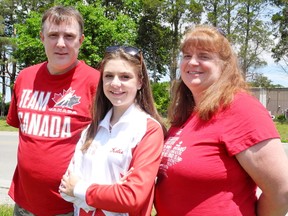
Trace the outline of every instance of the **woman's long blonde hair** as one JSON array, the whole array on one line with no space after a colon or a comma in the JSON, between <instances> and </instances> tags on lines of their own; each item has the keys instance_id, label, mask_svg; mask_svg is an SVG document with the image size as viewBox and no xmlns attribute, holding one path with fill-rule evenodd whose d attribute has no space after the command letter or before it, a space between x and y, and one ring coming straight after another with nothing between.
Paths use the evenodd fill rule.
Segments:
<instances>
[{"instance_id":1,"label":"woman's long blonde hair","mask_svg":"<svg viewBox=\"0 0 288 216\"><path fill-rule=\"evenodd\" d=\"M190 29L186 32L180 46L181 53L194 48L203 50L214 53L217 53L221 61L222 72L219 79L204 92L199 103L196 107L192 92L189 89L184 83L181 78L174 83L172 93L173 91L173 99L168 111L168 117L172 126L180 126L186 121L193 111L197 111L197 113L202 120L208 120L212 118L213 114L221 108L225 108L231 103L236 92L242 91L248 92L248 86L244 79L243 74L238 64L238 60L228 39L215 27L203 25L200 25Z\"/></svg>"}]
</instances>

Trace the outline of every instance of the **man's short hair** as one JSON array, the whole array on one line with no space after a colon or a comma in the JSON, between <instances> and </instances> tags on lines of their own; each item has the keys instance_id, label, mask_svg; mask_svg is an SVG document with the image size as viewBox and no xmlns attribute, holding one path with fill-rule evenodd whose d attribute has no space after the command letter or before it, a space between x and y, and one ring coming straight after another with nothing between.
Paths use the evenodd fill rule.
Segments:
<instances>
[{"instance_id":1,"label":"man's short hair","mask_svg":"<svg viewBox=\"0 0 288 216\"><path fill-rule=\"evenodd\" d=\"M42 33L44 28L45 22L47 19L52 22L58 25L61 23L66 22L70 22L71 20L71 18L75 18L78 23L80 27L80 33L83 34L84 32L84 21L82 16L79 11L75 9L76 8L70 6L66 7L62 6L55 6L53 7L52 7L45 12L42 18Z\"/></svg>"}]
</instances>

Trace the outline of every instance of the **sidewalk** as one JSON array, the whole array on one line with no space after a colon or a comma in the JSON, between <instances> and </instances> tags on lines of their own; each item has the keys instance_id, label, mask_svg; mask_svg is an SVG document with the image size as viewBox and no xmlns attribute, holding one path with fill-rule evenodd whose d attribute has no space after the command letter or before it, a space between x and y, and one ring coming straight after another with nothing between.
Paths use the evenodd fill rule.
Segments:
<instances>
[{"instance_id":1,"label":"sidewalk","mask_svg":"<svg viewBox=\"0 0 288 216\"><path fill-rule=\"evenodd\" d=\"M16 161L17 143L18 143L17 138L18 132L14 131L0 131L0 185L0 205L14 205L14 201L8 196L8 191L10 186L14 171L16 163Z\"/></svg>"},{"instance_id":2,"label":"sidewalk","mask_svg":"<svg viewBox=\"0 0 288 216\"><path fill-rule=\"evenodd\" d=\"M0 190L0 205L14 205L14 201L8 196L8 188L1 187Z\"/></svg>"},{"instance_id":3,"label":"sidewalk","mask_svg":"<svg viewBox=\"0 0 288 216\"><path fill-rule=\"evenodd\" d=\"M7 180L0 179L0 205L14 205L14 201L12 200L8 194L9 186L10 188L11 181L7 181Z\"/></svg>"}]
</instances>

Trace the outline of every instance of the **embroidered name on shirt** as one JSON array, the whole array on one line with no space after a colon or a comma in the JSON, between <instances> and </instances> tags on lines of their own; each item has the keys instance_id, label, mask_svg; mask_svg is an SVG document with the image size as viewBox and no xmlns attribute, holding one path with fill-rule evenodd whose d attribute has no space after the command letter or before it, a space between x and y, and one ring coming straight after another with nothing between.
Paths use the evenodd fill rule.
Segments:
<instances>
[{"instance_id":1,"label":"embroidered name on shirt","mask_svg":"<svg viewBox=\"0 0 288 216\"><path fill-rule=\"evenodd\" d=\"M113 148L112 148L110 152L112 153L123 154L123 150L115 147Z\"/></svg>"}]
</instances>

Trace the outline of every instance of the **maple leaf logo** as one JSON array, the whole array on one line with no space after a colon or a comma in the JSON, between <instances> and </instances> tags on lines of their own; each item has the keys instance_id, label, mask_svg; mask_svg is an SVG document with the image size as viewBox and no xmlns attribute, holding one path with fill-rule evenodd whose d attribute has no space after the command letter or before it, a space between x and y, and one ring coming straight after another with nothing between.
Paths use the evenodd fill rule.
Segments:
<instances>
[{"instance_id":1,"label":"maple leaf logo","mask_svg":"<svg viewBox=\"0 0 288 216\"><path fill-rule=\"evenodd\" d=\"M68 90L63 90L63 94L59 93L60 94L55 93L53 98L52 99L55 103L54 107L62 107L73 108L73 106L80 103L80 99L81 97L74 95L75 90L72 90L71 86Z\"/></svg>"}]
</instances>

